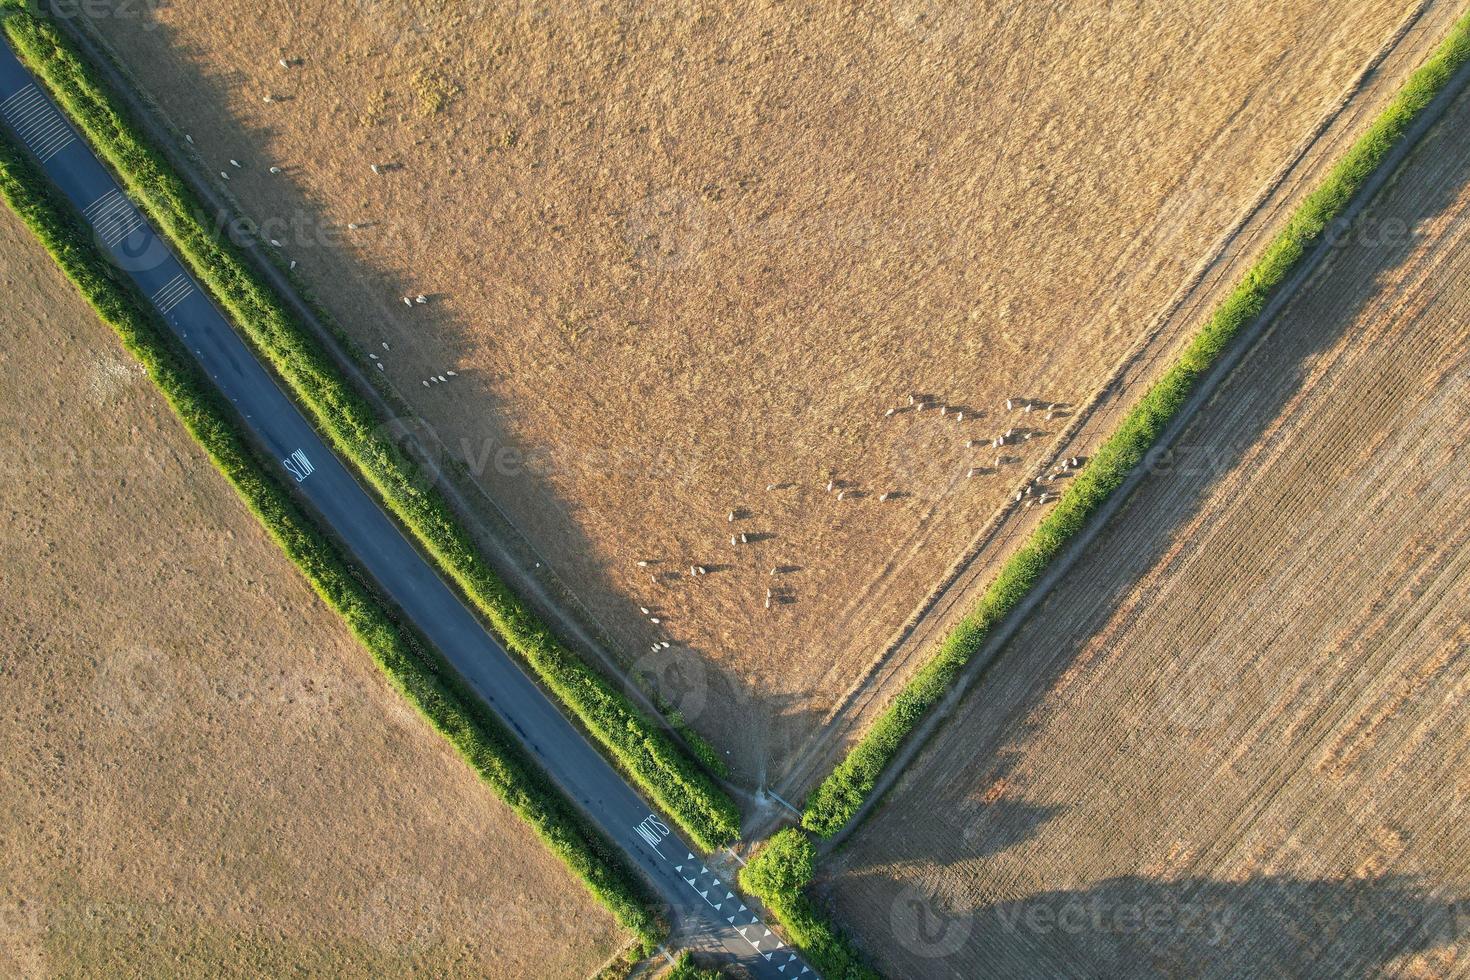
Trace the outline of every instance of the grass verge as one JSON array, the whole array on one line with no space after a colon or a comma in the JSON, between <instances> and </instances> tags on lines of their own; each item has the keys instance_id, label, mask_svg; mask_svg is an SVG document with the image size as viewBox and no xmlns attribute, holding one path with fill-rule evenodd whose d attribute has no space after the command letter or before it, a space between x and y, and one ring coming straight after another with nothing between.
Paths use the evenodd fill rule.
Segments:
<instances>
[{"instance_id":1,"label":"grass verge","mask_svg":"<svg viewBox=\"0 0 1470 980\"><path fill-rule=\"evenodd\" d=\"M738 808L688 754L623 693L558 640L489 567L436 488L423 486L368 404L339 373L326 354L234 244L205 219L206 209L158 150L154 148L87 61L49 21L18 10L3 22L11 43L126 186L135 201L171 241L191 270L208 288L259 357L272 368L335 451L353 465L396 519L405 527L502 639L617 765L697 845L710 851L739 838Z\"/></svg>"},{"instance_id":2,"label":"grass verge","mask_svg":"<svg viewBox=\"0 0 1470 980\"><path fill-rule=\"evenodd\" d=\"M410 630L397 624L333 543L313 525L244 437L233 413L133 288L118 281L78 217L52 192L46 180L8 136L0 132L0 196L36 236L102 320L116 332L126 349L141 363L183 424L324 602L337 612L394 685L492 788L639 941L645 955L656 946L668 929L650 910L656 903L614 846L590 825L525 755L520 746L481 705L460 687L445 663Z\"/></svg>"},{"instance_id":3,"label":"grass verge","mask_svg":"<svg viewBox=\"0 0 1470 980\"><path fill-rule=\"evenodd\" d=\"M814 876L815 847L810 837L797 828L785 828L771 837L749 863L740 870L738 878L742 889L759 899L783 926L790 941L800 949L810 965L829 980L877 980L878 974L864 964L848 940L822 917L804 891Z\"/></svg>"},{"instance_id":4,"label":"grass verge","mask_svg":"<svg viewBox=\"0 0 1470 980\"><path fill-rule=\"evenodd\" d=\"M963 667L981 647L990 631L1019 604L1048 566L1148 453L1199 382L1241 330L1261 313L1274 290L1286 280L1418 116L1470 57L1470 14L1456 22L1448 37L1411 77L1380 116L1337 163L1318 188L1308 196L1167 372L1150 388L1065 491L1056 506L1004 566L976 605L941 642L933 658L909 681L859 741L805 802L802 825L823 837L832 836L853 818L916 725L950 688Z\"/></svg>"}]
</instances>

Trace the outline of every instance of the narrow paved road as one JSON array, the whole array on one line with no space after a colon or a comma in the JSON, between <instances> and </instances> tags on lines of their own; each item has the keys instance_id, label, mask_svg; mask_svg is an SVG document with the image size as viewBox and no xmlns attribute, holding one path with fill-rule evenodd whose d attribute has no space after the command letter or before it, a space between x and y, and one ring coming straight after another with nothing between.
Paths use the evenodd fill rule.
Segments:
<instances>
[{"instance_id":1,"label":"narrow paved road","mask_svg":"<svg viewBox=\"0 0 1470 980\"><path fill-rule=\"evenodd\" d=\"M813 973L665 824L549 700L458 598L322 441L177 258L153 229L7 44L0 44L0 119L91 226L96 242L149 300L305 496L382 589L447 658L556 781L644 873L671 908L684 933L706 949L722 949L758 977L790 977Z\"/></svg>"}]
</instances>

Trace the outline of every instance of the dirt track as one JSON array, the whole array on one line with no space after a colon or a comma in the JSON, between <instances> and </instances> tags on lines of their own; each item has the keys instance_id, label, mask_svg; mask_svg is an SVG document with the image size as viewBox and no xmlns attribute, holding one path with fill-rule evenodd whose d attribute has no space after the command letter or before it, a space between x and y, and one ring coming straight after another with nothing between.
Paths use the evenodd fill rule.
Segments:
<instances>
[{"instance_id":1,"label":"dirt track","mask_svg":"<svg viewBox=\"0 0 1470 980\"><path fill-rule=\"evenodd\" d=\"M624 937L610 917L383 680L368 656L313 594L168 412L159 395L7 208L0 207L0 282L8 299L0 316L0 508L6 532L0 542L0 827L0 976L287 976L298 972L350 977L462 973L511 977L585 977L610 956Z\"/></svg>"},{"instance_id":2,"label":"dirt track","mask_svg":"<svg viewBox=\"0 0 1470 980\"><path fill-rule=\"evenodd\" d=\"M995 409L1010 394L1076 404L1086 399L1217 239L1292 154L1410 7L1386 0L1339 11L1261 3L1059 10L1027 4L971 22L917 18L906 4L792 10L753 4L736 19L685 4L643 4L636 17L582 4L435 9L421 26L338 11L212 1L162 9L147 24L100 17L98 25L210 166L231 157L246 164L228 185L251 216L267 220L338 318L370 350L390 341L385 375L435 428L568 582L626 661L659 677L701 729L732 750L742 780L778 772L1008 494L1016 464L965 481L966 466L989 461L962 446L1013 424ZM882 413L913 390L967 408L967 422ZM753 544L731 550L726 513L738 507ZM697 584L676 573L694 561L723 568ZM774 566L785 567L770 616L762 605ZM851 484L841 504L821 490L830 475ZM422 291L432 302L408 310L399 299ZM638 613L640 603L662 611L657 629ZM675 654L642 655L666 637ZM402 166L372 175L368 162Z\"/></svg>"},{"instance_id":3,"label":"dirt track","mask_svg":"<svg viewBox=\"0 0 1470 980\"><path fill-rule=\"evenodd\" d=\"M872 819L835 858L827 886L836 912L892 975L1470 976L1470 836L1463 819L1470 793L1460 762L1470 741L1467 679L1470 511L1470 358L1465 314L1470 297L1469 106L1466 100L1190 428L1171 469L1153 476L997 663Z\"/></svg>"}]
</instances>

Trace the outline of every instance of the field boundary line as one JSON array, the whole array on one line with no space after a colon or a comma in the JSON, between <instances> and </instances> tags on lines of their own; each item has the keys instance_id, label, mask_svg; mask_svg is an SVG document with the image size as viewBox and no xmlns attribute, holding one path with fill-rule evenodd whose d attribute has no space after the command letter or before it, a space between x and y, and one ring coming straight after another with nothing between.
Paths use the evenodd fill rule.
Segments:
<instances>
[{"instance_id":1,"label":"field boundary line","mask_svg":"<svg viewBox=\"0 0 1470 980\"><path fill-rule=\"evenodd\" d=\"M337 451L353 464L364 483L482 618L609 760L701 847L710 852L740 836L739 809L694 759L622 691L556 638L535 613L516 597L483 557L435 485L420 486L402 453L383 430L385 425L269 283L253 269L227 237L204 226L199 199L147 139L92 66L50 20L17 10L4 20L10 40L82 132L226 312L242 336Z\"/></svg>"},{"instance_id":2,"label":"field boundary line","mask_svg":"<svg viewBox=\"0 0 1470 980\"><path fill-rule=\"evenodd\" d=\"M907 683L858 743L807 800L803 826L825 837L839 839L861 821L967 689L972 680L1128 496L1148 469L1140 465L1168 444L1332 246L1332 240L1376 194L1465 83L1470 57L1470 15L1462 15L1432 55L1414 72L1384 110L1300 205L1170 368L1154 382L1022 546L1002 568L976 607L948 633L933 659Z\"/></svg>"},{"instance_id":3,"label":"field boundary line","mask_svg":"<svg viewBox=\"0 0 1470 980\"><path fill-rule=\"evenodd\" d=\"M463 476L464 463L452 454L436 430L412 428L399 434L398 445L419 467L438 466L437 488L447 497L453 515L469 529L477 545L492 559L495 570L542 619L552 621L562 639L585 659L597 660L603 672L622 682L624 692L676 742L700 760L726 791L752 797L752 791L731 782L724 759L693 727L671 718L639 680L608 651L617 645L608 629L488 491L473 479ZM257 239L242 237L236 243L257 272L267 279L358 392L382 417L422 419L386 381L366 370L358 346L314 298L312 288ZM215 207L220 214L243 214L238 202L226 190L210 183L202 160L186 151L173 120L122 64L104 36L83 16L59 20L60 27L112 85L114 95L123 102L196 195ZM526 567L538 562L539 574ZM468 500L466 489L481 505ZM439 452L425 448L429 440Z\"/></svg>"},{"instance_id":4,"label":"field boundary line","mask_svg":"<svg viewBox=\"0 0 1470 980\"><path fill-rule=\"evenodd\" d=\"M180 423L279 548L370 655L389 683L452 748L605 908L636 937L640 949L652 949L667 932L667 924L649 910L656 907L648 889L611 844L533 761L513 736L459 681L449 663L411 627L398 619L332 537L324 532L265 463L271 457L243 430L237 416L130 284L119 282L74 213L57 196L7 134L0 131L0 196L31 232L102 322L113 330L124 349L139 362Z\"/></svg>"},{"instance_id":5,"label":"field boundary line","mask_svg":"<svg viewBox=\"0 0 1470 980\"><path fill-rule=\"evenodd\" d=\"M1189 340L1190 334L1177 321L1196 314L1212 290L1232 285L1225 278L1234 266L1248 267L1249 252L1269 230L1270 223L1289 203L1298 170L1324 139L1334 139L1334 128L1374 76L1396 54L1404 39L1420 27L1438 0L1421 0L1366 62L1341 95L1332 104L1199 261L1178 288L1152 316L1148 327L1119 359L1109 376L1069 418L1041 463L1029 475L1038 477L1059 459L1084 454L1089 426L1126 407L1120 402L1125 392L1147 380L1146 375L1176 346ZM825 715L821 727L810 735L780 778L780 788L789 793L799 791L839 740L851 730L892 682L959 619L985 585L984 575L1002 562L1005 550L1027 530L1010 526L1018 515L1012 507L999 506L925 596Z\"/></svg>"}]
</instances>

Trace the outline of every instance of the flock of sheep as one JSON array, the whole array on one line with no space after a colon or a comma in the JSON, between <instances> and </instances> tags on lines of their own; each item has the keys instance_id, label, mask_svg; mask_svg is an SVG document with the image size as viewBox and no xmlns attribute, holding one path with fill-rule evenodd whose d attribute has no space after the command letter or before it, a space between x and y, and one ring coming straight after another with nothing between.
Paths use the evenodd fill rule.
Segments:
<instances>
[{"instance_id":1,"label":"flock of sheep","mask_svg":"<svg viewBox=\"0 0 1470 980\"><path fill-rule=\"evenodd\" d=\"M452 369L432 373L420 381L423 388L445 383L458 376ZM402 302L411 309L417 306L427 305L430 301L426 294L402 297ZM398 164L384 164L372 163L370 169L375 176L400 168ZM281 69L289 70L302 64L302 59L292 59L280 58L277 63ZM368 355L375 368L382 373L386 371L385 364L378 354L372 353ZM228 158L228 165L235 170L244 170L244 164L233 158ZM285 172L281 166L273 165L268 168L270 175L280 175ZM283 101L280 96L266 94L262 101L272 103ZM219 175L222 180L227 182L231 180L230 171L220 170ZM282 242L276 239L268 239L269 244L273 247L279 249L284 247ZM353 232L364 226L352 221L346 227ZM196 146L193 135L185 134L184 138L191 147ZM289 260L289 269L294 271L298 264L296 260ZM392 350L385 340L381 345L384 352Z\"/></svg>"},{"instance_id":2,"label":"flock of sheep","mask_svg":"<svg viewBox=\"0 0 1470 980\"><path fill-rule=\"evenodd\" d=\"M1064 457L1051 472L1029 480L1015 494L1014 501L1025 507L1048 504L1059 498L1059 492L1043 488L1080 467L1083 461L1077 456ZM904 412L929 413L961 423L967 411L915 393L908 397L907 405L887 409L883 415L889 419ZM1044 433L1033 428L1008 427L1005 431L984 439L968 438L964 444L967 449L987 447L996 449L1027 442ZM1027 417L1037 414L1049 422L1067 414L1065 405L1010 397L1003 403L1007 413ZM727 524L731 525L728 545L739 548L769 537L738 529L738 523L752 515L746 508L738 507L727 513ZM838 502L855 495L852 485L830 474L823 489ZM763 607L769 611L775 603L792 601L792 591L778 586L765 588ZM969 466L965 478L999 471L1009 458L996 454L991 468ZM696 578L709 574L711 566L692 562L688 567L688 576ZM656 611L640 605L640 612L655 626L662 626L664 618ZM649 580L654 585L678 573L649 571ZM877 500L882 503L900 496L900 490L886 490L877 494ZM637 567L647 570L660 563L659 559L642 558L637 561ZM650 648L656 652L671 647L669 640L656 639ZM771 492L791 488L795 484L767 484L766 491ZM786 566L776 565L768 573L773 577L780 575Z\"/></svg>"}]
</instances>

